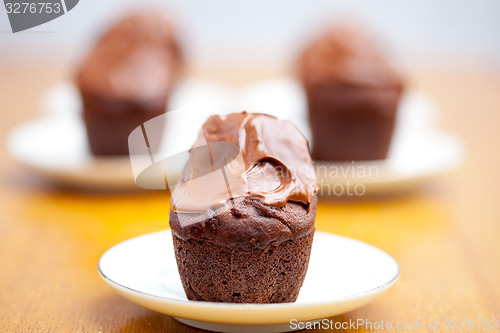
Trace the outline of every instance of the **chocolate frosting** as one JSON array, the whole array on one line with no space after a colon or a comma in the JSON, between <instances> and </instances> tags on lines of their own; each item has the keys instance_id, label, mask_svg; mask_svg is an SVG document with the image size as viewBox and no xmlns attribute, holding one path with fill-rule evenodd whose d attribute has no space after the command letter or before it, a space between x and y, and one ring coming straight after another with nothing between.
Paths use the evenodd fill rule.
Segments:
<instances>
[{"instance_id":1,"label":"chocolate frosting","mask_svg":"<svg viewBox=\"0 0 500 333\"><path fill-rule=\"evenodd\" d=\"M177 212L200 213L222 206L230 199L245 197L260 200L264 205L283 207L288 202L296 202L309 209L318 187L307 141L293 123L263 114L242 112L221 116L216 115L209 118L201 130L179 182L172 191L172 209ZM210 160L197 153L194 148L205 147L211 148ZM219 149L221 143L232 143L237 149L227 149L227 145Z\"/></svg>"},{"instance_id":2,"label":"chocolate frosting","mask_svg":"<svg viewBox=\"0 0 500 333\"><path fill-rule=\"evenodd\" d=\"M162 16L155 13L141 13L128 16L115 24L105 33L100 38L93 49L84 61L77 74L76 80L80 88L88 94L123 100L128 100L138 103L164 103L173 85L180 73L180 50L172 27Z\"/></svg>"},{"instance_id":3,"label":"chocolate frosting","mask_svg":"<svg viewBox=\"0 0 500 333\"><path fill-rule=\"evenodd\" d=\"M339 25L331 28L312 42L304 51L299 59L300 75L303 81L309 86L329 84L349 86L377 87L398 86L402 85L399 73L388 63L382 50L376 42L376 38L358 28L348 25Z\"/></svg>"}]
</instances>

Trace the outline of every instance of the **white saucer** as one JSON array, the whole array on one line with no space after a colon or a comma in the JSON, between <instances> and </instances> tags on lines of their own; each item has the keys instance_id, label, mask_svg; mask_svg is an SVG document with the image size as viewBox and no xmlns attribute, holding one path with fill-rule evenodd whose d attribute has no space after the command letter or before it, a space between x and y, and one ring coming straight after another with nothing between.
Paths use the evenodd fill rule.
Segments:
<instances>
[{"instance_id":1,"label":"white saucer","mask_svg":"<svg viewBox=\"0 0 500 333\"><path fill-rule=\"evenodd\" d=\"M464 143L457 137L436 128L438 111L431 99L425 95L411 90L403 98L398 111L397 123L388 158L382 161L347 163L316 162L323 196L346 196L370 193L376 194L410 189L458 165L464 158ZM71 83L64 83L50 89L42 100L43 116L14 128L9 134L7 142L8 151L17 161L49 179L66 185L118 189L133 189L138 187L135 183L129 157L107 158L97 158L91 155L87 145L86 135L80 116L81 104L78 92ZM237 91L215 82L191 79L185 80L171 96L169 109L189 108L192 112L188 118L183 112L169 112L162 146L168 151L180 142L188 143L188 147L194 142L199 129L208 116L242 110L265 112L294 122L307 138L311 139L308 125L306 100L300 84L291 78L282 78L257 83ZM181 164L169 171L169 180L176 179L182 168ZM367 174L361 171L370 167L371 172ZM151 182L155 182L158 178L152 177Z\"/></svg>"},{"instance_id":2,"label":"white saucer","mask_svg":"<svg viewBox=\"0 0 500 333\"><path fill-rule=\"evenodd\" d=\"M388 156L386 160L355 162L329 162L315 161L322 190L319 195L328 196L355 196L354 189L356 185L359 192L377 194L413 189L425 181L433 178L458 165L463 161L465 154L464 144L457 136L439 129L438 124L439 110L430 97L420 92L409 90L403 97L399 106L394 134ZM291 78L284 77L256 83L241 91L235 108L244 107L251 111L257 111L272 114L278 117L293 120L313 146L314 145L308 123L306 98L300 83Z\"/></svg>"},{"instance_id":3,"label":"white saucer","mask_svg":"<svg viewBox=\"0 0 500 333\"><path fill-rule=\"evenodd\" d=\"M106 282L124 297L144 307L175 317L183 323L199 328L222 332L268 332L291 331L290 320L305 321L312 321L333 316L354 310L371 302L396 281L399 275L399 267L395 260L384 252L368 244L348 238L317 231L314 237L312 252L308 271L297 301L293 303L271 304L235 304L192 301L188 300L182 287L176 264L170 231L162 231L137 237L118 244L107 251L101 258L99 264L99 272Z\"/></svg>"},{"instance_id":4,"label":"white saucer","mask_svg":"<svg viewBox=\"0 0 500 333\"><path fill-rule=\"evenodd\" d=\"M323 196L352 196L368 194L377 194L392 193L416 188L423 183L432 179L459 165L464 160L464 146L461 140L454 135L443 131L433 131L419 137L414 137L409 140L395 141L387 159L382 161L332 162L314 161L321 189L319 194Z\"/></svg>"},{"instance_id":5,"label":"white saucer","mask_svg":"<svg viewBox=\"0 0 500 333\"><path fill-rule=\"evenodd\" d=\"M69 82L65 82L50 88L41 99L42 117L16 126L9 134L7 140L7 148L11 156L26 167L48 179L60 184L88 188L119 189L137 189L130 163L129 156L119 157L94 157L89 150L85 130L81 117L81 102L79 94L75 86ZM230 89L220 83L194 79L187 79L181 82L170 98L169 108L176 108L186 106L202 110L208 114L228 109L227 102L232 94ZM167 125L164 138L166 142L175 142L178 129ZM200 117L190 121L202 124L205 119Z\"/></svg>"}]
</instances>

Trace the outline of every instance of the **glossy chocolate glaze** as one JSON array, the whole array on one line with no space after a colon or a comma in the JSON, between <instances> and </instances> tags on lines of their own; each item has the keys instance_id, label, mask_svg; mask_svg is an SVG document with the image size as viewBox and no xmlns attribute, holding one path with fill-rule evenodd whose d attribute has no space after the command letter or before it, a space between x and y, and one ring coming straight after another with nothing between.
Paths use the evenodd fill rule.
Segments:
<instances>
[{"instance_id":1,"label":"glossy chocolate glaze","mask_svg":"<svg viewBox=\"0 0 500 333\"><path fill-rule=\"evenodd\" d=\"M183 240L190 239L209 240L221 245L245 250L264 249L271 245L288 240L298 239L313 232L317 201L315 196L318 187L307 141L295 126L290 121L283 121L267 115L242 112L223 116L211 116L204 125L194 146L179 183L172 191L172 208L170 214L170 225L175 236ZM237 157L225 155L222 151L214 150L210 161L194 148L220 143L230 142L240 148L236 150L227 149ZM229 164L219 163L228 157ZM210 170L212 165L216 171Z\"/></svg>"},{"instance_id":2,"label":"glossy chocolate glaze","mask_svg":"<svg viewBox=\"0 0 500 333\"><path fill-rule=\"evenodd\" d=\"M291 122L277 119L268 115L242 112L223 116L216 115L209 118L203 126L193 147L212 146L219 142L230 142L239 147L239 152L236 157L227 155L227 150L212 151L209 162L206 158L204 163L193 150L184 170L179 183L172 191L172 207L177 212L201 212L223 205L229 198L247 197L261 200L264 204L274 206L284 206L288 201L297 202L307 207L311 204L318 187L307 141L297 128ZM221 169L220 160L229 159L231 161ZM208 173L206 169L212 166L215 171Z\"/></svg>"}]
</instances>

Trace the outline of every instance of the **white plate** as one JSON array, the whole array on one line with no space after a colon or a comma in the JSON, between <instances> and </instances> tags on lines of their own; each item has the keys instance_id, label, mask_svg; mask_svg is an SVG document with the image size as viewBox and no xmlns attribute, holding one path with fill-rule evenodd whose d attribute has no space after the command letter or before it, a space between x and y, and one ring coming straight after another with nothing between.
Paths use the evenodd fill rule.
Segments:
<instances>
[{"instance_id":1,"label":"white plate","mask_svg":"<svg viewBox=\"0 0 500 333\"><path fill-rule=\"evenodd\" d=\"M441 130L437 127L439 114L438 109L430 97L422 93L410 90L403 97L399 105L394 133L387 160L356 162L329 162L315 161L322 190L320 194L327 196L355 196L360 193L377 194L412 189L419 185L424 181L431 179L458 165L463 161L465 154L464 144L457 136ZM296 80L289 78L280 78L254 84L241 91L235 108L244 107L251 111L265 112L279 117L293 120L313 145L307 114L307 101L302 87Z\"/></svg>"},{"instance_id":2,"label":"white plate","mask_svg":"<svg viewBox=\"0 0 500 333\"><path fill-rule=\"evenodd\" d=\"M7 140L7 147L10 154L19 162L33 171L57 183L79 187L85 187L109 189L131 189L138 188L135 183L128 156L120 157L95 157L90 153L83 123L81 119L81 103L79 93L73 84L67 82L54 86L45 93L41 101L42 111L42 117L17 126L9 134ZM227 102L232 96L231 90L225 86L214 82L191 79L187 79L180 83L178 87L172 94L168 108L189 107L195 110L202 110L206 115L222 112L219 110L228 110ZM180 127L166 124L164 142L175 142L183 133L179 133ZM192 126L201 126L206 117L202 115L189 120Z\"/></svg>"},{"instance_id":3,"label":"white plate","mask_svg":"<svg viewBox=\"0 0 500 333\"><path fill-rule=\"evenodd\" d=\"M320 195L327 196L354 196L368 194L376 194L393 193L413 189L459 165L464 160L464 146L461 140L454 135L443 131L433 131L421 136L399 141L395 140L387 160L381 161L339 162L335 163L331 162L316 161L315 165L319 181L321 185Z\"/></svg>"},{"instance_id":4,"label":"white plate","mask_svg":"<svg viewBox=\"0 0 500 333\"><path fill-rule=\"evenodd\" d=\"M99 271L106 282L124 297L144 307L173 316L185 324L204 329L223 332L267 332L290 331L290 320L311 321L326 318L356 309L371 302L396 281L399 275L399 267L395 260L384 252L368 244L348 238L317 231L314 238L308 271L297 301L293 303L271 304L238 304L192 301L188 300L182 287L177 268L170 231L162 231L137 237L118 244L107 251L101 258L99 264Z\"/></svg>"},{"instance_id":5,"label":"white plate","mask_svg":"<svg viewBox=\"0 0 500 333\"><path fill-rule=\"evenodd\" d=\"M464 157L464 146L461 140L454 135L437 129L437 108L427 96L411 90L403 98L399 108L395 131L388 157L385 161L376 161L349 163L332 163L316 162L322 190L320 194L327 196L352 196L369 193L374 194L410 189L460 164ZM43 117L18 126L9 133L7 147L11 155L21 163L46 177L62 184L79 186L124 189L138 188L134 181L128 157L108 158L96 158L89 153L85 131L80 117L81 101L73 84L65 83L51 88L42 98ZM169 113L162 145L167 152L180 142L191 144L195 140L198 130L209 115L241 110L265 112L283 119L291 119L310 140L305 96L299 83L289 77L256 83L238 92L218 83L191 79L185 80L172 95L169 107L173 109L191 109L190 117L183 116L183 112ZM182 166L177 166L178 170L170 170L170 181L180 173Z\"/></svg>"}]
</instances>

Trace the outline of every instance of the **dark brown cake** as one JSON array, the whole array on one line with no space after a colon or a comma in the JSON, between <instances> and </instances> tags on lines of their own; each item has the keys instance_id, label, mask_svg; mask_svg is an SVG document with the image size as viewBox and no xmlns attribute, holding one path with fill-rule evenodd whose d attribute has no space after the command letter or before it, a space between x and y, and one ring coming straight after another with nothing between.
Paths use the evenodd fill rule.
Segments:
<instances>
[{"instance_id":1,"label":"dark brown cake","mask_svg":"<svg viewBox=\"0 0 500 333\"><path fill-rule=\"evenodd\" d=\"M332 28L311 43L302 54L300 60L300 74L307 96L309 112L309 119L312 131L312 155L315 160L336 161L363 160L378 160L386 158L393 132L398 103L403 91L403 84L400 75L390 66L379 47L371 36L350 26L345 25Z\"/></svg>"},{"instance_id":2,"label":"dark brown cake","mask_svg":"<svg viewBox=\"0 0 500 333\"><path fill-rule=\"evenodd\" d=\"M125 17L102 35L93 49L84 61L77 74L76 81L82 96L83 108L83 118L86 126L91 152L96 156L128 155L128 136L132 130L146 121L165 112L169 95L179 75L181 58L179 47L172 27L162 16L152 13L142 13Z\"/></svg>"},{"instance_id":3,"label":"dark brown cake","mask_svg":"<svg viewBox=\"0 0 500 333\"><path fill-rule=\"evenodd\" d=\"M172 205L170 220L177 262L183 286L189 299L219 302L248 303L278 303L295 301L306 274L314 232L317 184L307 142L294 125L263 114L238 113L223 117L213 116L206 122L194 147L198 147L220 141L233 142L240 147L240 154L222 168L200 177L199 157L191 155L179 183L172 191ZM213 155L211 161L220 160L222 156Z\"/></svg>"},{"instance_id":4,"label":"dark brown cake","mask_svg":"<svg viewBox=\"0 0 500 333\"><path fill-rule=\"evenodd\" d=\"M189 299L221 302L244 303L278 303L295 301L305 276L308 264L314 231L314 221L316 206L315 200L309 212L300 204L288 203L283 207L266 206L258 200L240 197L216 210L214 216L191 226L181 235L174 235L174 244L177 261L184 288ZM172 229L179 228L176 212L171 211L170 222ZM260 236L261 228L270 233L274 232L276 239L265 234ZM300 230L290 230L288 224L300 224ZM231 232L225 236L229 239L220 239L219 233L227 232ZM287 240L278 241L279 237ZM229 247L228 242L233 243Z\"/></svg>"}]
</instances>

